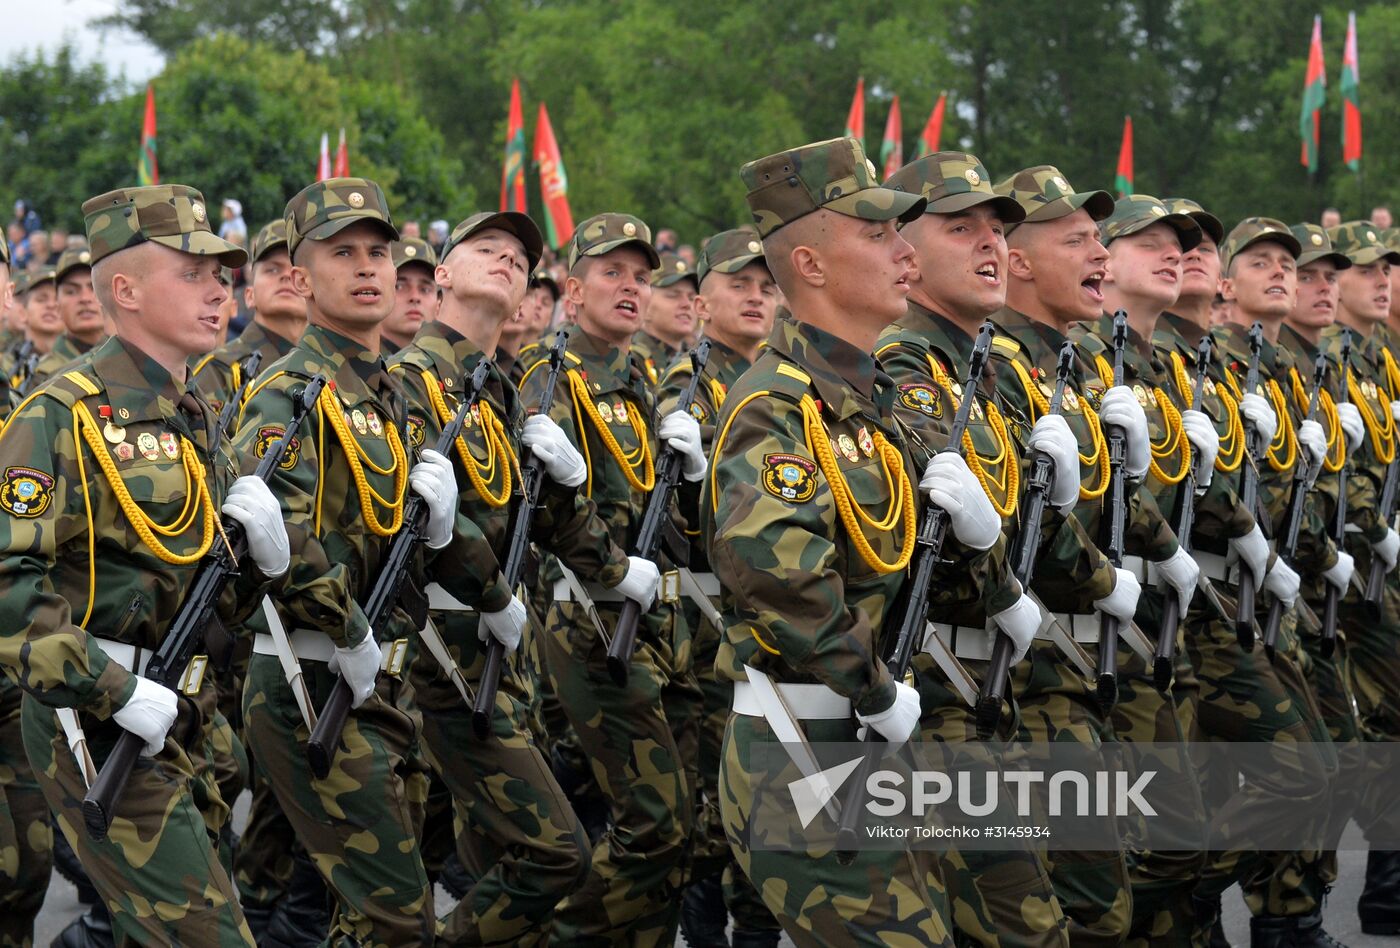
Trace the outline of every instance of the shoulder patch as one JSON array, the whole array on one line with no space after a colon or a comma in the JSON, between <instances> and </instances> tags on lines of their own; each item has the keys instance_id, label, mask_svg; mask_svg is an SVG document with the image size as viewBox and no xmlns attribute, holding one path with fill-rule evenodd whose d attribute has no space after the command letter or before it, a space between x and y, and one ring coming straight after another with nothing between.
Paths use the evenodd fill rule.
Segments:
<instances>
[{"instance_id":1,"label":"shoulder patch","mask_svg":"<svg viewBox=\"0 0 1400 948\"><path fill-rule=\"evenodd\" d=\"M705 406L697 400L692 402L689 409L689 413L700 423L704 423L707 419L709 414Z\"/></svg>"},{"instance_id":2,"label":"shoulder patch","mask_svg":"<svg viewBox=\"0 0 1400 948\"><path fill-rule=\"evenodd\" d=\"M45 512L52 502L54 479L50 474L27 467L12 466L6 469L0 487L0 507L14 516L24 518L37 518Z\"/></svg>"},{"instance_id":3,"label":"shoulder patch","mask_svg":"<svg viewBox=\"0 0 1400 948\"><path fill-rule=\"evenodd\" d=\"M254 450L255 456L262 459L276 442L285 436L285 428L281 426L270 425L259 428ZM291 470L296 464L299 458L299 439L293 438L288 446L279 468L283 470Z\"/></svg>"},{"instance_id":4,"label":"shoulder patch","mask_svg":"<svg viewBox=\"0 0 1400 948\"><path fill-rule=\"evenodd\" d=\"M410 413L407 417L407 422L409 439L411 447L419 447L424 443L425 437L426 423L424 418Z\"/></svg>"},{"instance_id":5,"label":"shoulder patch","mask_svg":"<svg viewBox=\"0 0 1400 948\"><path fill-rule=\"evenodd\" d=\"M769 493L789 503L805 503L813 498L816 488L815 476L816 464L809 459L789 454L769 454L764 456L764 466L761 479L764 487Z\"/></svg>"},{"instance_id":6,"label":"shoulder patch","mask_svg":"<svg viewBox=\"0 0 1400 948\"><path fill-rule=\"evenodd\" d=\"M943 415L942 394L938 388L924 383L907 383L898 386L899 400L904 407L918 411L930 417L939 418Z\"/></svg>"}]
</instances>

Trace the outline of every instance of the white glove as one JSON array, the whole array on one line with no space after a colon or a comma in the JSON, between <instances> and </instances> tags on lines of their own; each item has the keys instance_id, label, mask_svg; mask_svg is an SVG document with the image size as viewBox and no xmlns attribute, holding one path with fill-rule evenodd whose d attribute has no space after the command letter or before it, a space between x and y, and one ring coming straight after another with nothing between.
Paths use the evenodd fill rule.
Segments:
<instances>
[{"instance_id":1,"label":"white glove","mask_svg":"<svg viewBox=\"0 0 1400 948\"><path fill-rule=\"evenodd\" d=\"M1273 568L1268 572L1264 582L1264 588L1282 602L1287 608L1292 608L1296 601L1300 587L1300 576L1287 564L1282 557L1278 557Z\"/></svg>"},{"instance_id":2,"label":"white glove","mask_svg":"<svg viewBox=\"0 0 1400 948\"><path fill-rule=\"evenodd\" d=\"M221 509L222 513L240 523L244 529L249 553L260 571L267 577L276 577L285 573L289 565L289 546L284 517L279 504L264 481L256 476L246 475L236 479L229 489Z\"/></svg>"},{"instance_id":3,"label":"white glove","mask_svg":"<svg viewBox=\"0 0 1400 948\"><path fill-rule=\"evenodd\" d=\"M1094 607L1097 611L1116 617L1124 623L1130 622L1133 618L1141 592L1141 585L1135 575L1129 571L1121 568L1115 568L1116 580L1114 587L1110 594L1094 603Z\"/></svg>"},{"instance_id":4,"label":"white glove","mask_svg":"<svg viewBox=\"0 0 1400 948\"><path fill-rule=\"evenodd\" d=\"M520 643L527 618L527 609L519 598L512 596L507 606L495 612L482 612L478 626L478 638L482 643L486 642L488 633L503 645L507 653L515 652Z\"/></svg>"},{"instance_id":5,"label":"white glove","mask_svg":"<svg viewBox=\"0 0 1400 948\"><path fill-rule=\"evenodd\" d=\"M142 739L146 744L141 756L154 756L162 750L166 736L176 719L178 709L176 692L148 679L137 676L135 689L125 705L111 715L118 725Z\"/></svg>"},{"instance_id":6,"label":"white glove","mask_svg":"<svg viewBox=\"0 0 1400 948\"><path fill-rule=\"evenodd\" d=\"M435 550L443 548L451 542L454 527L458 489L451 461L433 449L424 449L409 473L409 483L411 490L426 500L430 513L424 539L429 548Z\"/></svg>"},{"instance_id":7,"label":"white glove","mask_svg":"<svg viewBox=\"0 0 1400 948\"><path fill-rule=\"evenodd\" d=\"M1346 436L1346 445L1348 454L1358 450L1363 441L1364 433L1364 425L1358 408L1350 402L1343 402L1336 406L1339 422Z\"/></svg>"},{"instance_id":8,"label":"white glove","mask_svg":"<svg viewBox=\"0 0 1400 948\"><path fill-rule=\"evenodd\" d=\"M932 502L948 514L953 531L960 542L971 549L986 550L994 544L1001 531L1001 519L981 486L961 456L951 450L937 453L929 462L919 485Z\"/></svg>"},{"instance_id":9,"label":"white glove","mask_svg":"<svg viewBox=\"0 0 1400 948\"><path fill-rule=\"evenodd\" d=\"M1183 548L1179 546L1177 551L1165 561L1154 562L1154 566L1169 585L1177 592L1181 613L1185 614L1195 591L1200 573L1200 567L1191 555Z\"/></svg>"},{"instance_id":10,"label":"white glove","mask_svg":"<svg viewBox=\"0 0 1400 948\"><path fill-rule=\"evenodd\" d=\"M352 695L351 708L359 708L374 691L379 671L383 660L381 651L373 633L371 629L357 646L347 648L336 647L327 664L328 670L341 675L351 690Z\"/></svg>"},{"instance_id":11,"label":"white glove","mask_svg":"<svg viewBox=\"0 0 1400 948\"><path fill-rule=\"evenodd\" d=\"M1052 462L1054 470L1049 492L1050 503L1059 511L1066 512L1078 502L1080 490L1080 480L1078 446L1066 420L1062 416L1046 414L1037 420L1026 443L1028 452L1037 451L1044 453Z\"/></svg>"},{"instance_id":12,"label":"white glove","mask_svg":"<svg viewBox=\"0 0 1400 948\"><path fill-rule=\"evenodd\" d=\"M896 694L894 702L884 711L869 715L856 714L858 722L862 725L873 728L891 744L901 744L913 734L919 723L921 711L919 695L916 689L906 683L895 681Z\"/></svg>"},{"instance_id":13,"label":"white glove","mask_svg":"<svg viewBox=\"0 0 1400 948\"><path fill-rule=\"evenodd\" d=\"M1260 527L1256 524L1248 534L1229 540L1227 546L1227 563L1242 561L1248 568L1254 580L1256 592L1261 588L1266 572L1270 549Z\"/></svg>"},{"instance_id":14,"label":"white glove","mask_svg":"<svg viewBox=\"0 0 1400 948\"><path fill-rule=\"evenodd\" d=\"M1277 433L1278 427L1277 417L1270 403L1262 396L1256 393L1248 393L1243 395L1239 404L1240 412L1246 421L1251 424L1262 442L1267 445L1272 442Z\"/></svg>"},{"instance_id":15,"label":"white glove","mask_svg":"<svg viewBox=\"0 0 1400 948\"><path fill-rule=\"evenodd\" d=\"M656 596L660 581L660 572L657 566L649 560L636 556L628 556L629 564L627 572L622 580L615 588L621 595L638 603L644 612L650 608Z\"/></svg>"},{"instance_id":16,"label":"white glove","mask_svg":"<svg viewBox=\"0 0 1400 948\"><path fill-rule=\"evenodd\" d=\"M657 428L657 437L675 450L680 453L683 459L683 476L687 481L694 482L704 478L708 466L704 451L698 422L690 413L682 411L674 411L662 419Z\"/></svg>"},{"instance_id":17,"label":"white glove","mask_svg":"<svg viewBox=\"0 0 1400 948\"><path fill-rule=\"evenodd\" d=\"M582 456L560 427L548 415L537 414L529 417L524 424L521 437L523 445L544 463L546 471L552 480L564 487L577 487L585 482L588 472Z\"/></svg>"},{"instance_id":18,"label":"white glove","mask_svg":"<svg viewBox=\"0 0 1400 948\"><path fill-rule=\"evenodd\" d=\"M1213 422L1205 413L1195 409L1182 412L1182 424L1187 438L1196 456L1195 472L1198 489L1204 489L1211 483L1219 447L1219 434Z\"/></svg>"},{"instance_id":19,"label":"white glove","mask_svg":"<svg viewBox=\"0 0 1400 948\"><path fill-rule=\"evenodd\" d=\"M1354 559L1350 554L1339 550L1337 563L1323 573L1323 578L1345 595L1354 572Z\"/></svg>"},{"instance_id":20,"label":"white glove","mask_svg":"<svg viewBox=\"0 0 1400 948\"><path fill-rule=\"evenodd\" d=\"M1112 426L1123 429L1126 439L1125 469L1129 477L1136 479L1145 475L1150 465L1150 447L1148 427L1145 411L1130 388L1124 384L1107 389L1101 401L1099 419L1105 427Z\"/></svg>"},{"instance_id":21,"label":"white glove","mask_svg":"<svg viewBox=\"0 0 1400 948\"><path fill-rule=\"evenodd\" d=\"M1392 528L1387 528L1387 533L1383 539L1372 545L1372 551L1384 564L1387 572L1393 570L1397 563L1397 558L1400 553L1400 535Z\"/></svg>"},{"instance_id":22,"label":"white glove","mask_svg":"<svg viewBox=\"0 0 1400 948\"><path fill-rule=\"evenodd\" d=\"M1400 422L1400 400L1395 400L1390 403L1390 410L1392 418L1398 422Z\"/></svg>"},{"instance_id":23,"label":"white glove","mask_svg":"<svg viewBox=\"0 0 1400 948\"><path fill-rule=\"evenodd\" d=\"M1040 611L1028 595L1022 594L1013 606L990 617L999 629L1012 640L1016 648L1012 662L1019 663L1025 656L1033 640L1040 623Z\"/></svg>"},{"instance_id":24,"label":"white glove","mask_svg":"<svg viewBox=\"0 0 1400 948\"><path fill-rule=\"evenodd\" d=\"M1326 453L1326 437L1320 424L1312 420L1304 420L1299 426L1297 434L1299 444L1304 448L1308 455L1309 469L1313 474L1313 479L1307 485L1311 487Z\"/></svg>"}]
</instances>

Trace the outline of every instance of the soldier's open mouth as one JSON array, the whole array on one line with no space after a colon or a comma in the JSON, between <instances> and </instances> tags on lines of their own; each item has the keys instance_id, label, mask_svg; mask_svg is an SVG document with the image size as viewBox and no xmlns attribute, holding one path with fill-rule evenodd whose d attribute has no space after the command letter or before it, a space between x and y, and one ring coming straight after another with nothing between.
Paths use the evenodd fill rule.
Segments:
<instances>
[{"instance_id":1,"label":"soldier's open mouth","mask_svg":"<svg viewBox=\"0 0 1400 948\"><path fill-rule=\"evenodd\" d=\"M991 285L995 286L1000 284L996 265L992 263L981 265L974 272Z\"/></svg>"},{"instance_id":2,"label":"soldier's open mouth","mask_svg":"<svg viewBox=\"0 0 1400 948\"><path fill-rule=\"evenodd\" d=\"M614 308L618 310L634 316L637 312L637 308L635 303L631 301L625 300L618 303Z\"/></svg>"},{"instance_id":3,"label":"soldier's open mouth","mask_svg":"<svg viewBox=\"0 0 1400 948\"><path fill-rule=\"evenodd\" d=\"M1102 301L1103 297L1101 286L1103 277L1102 273L1094 274L1080 283L1095 301Z\"/></svg>"}]
</instances>

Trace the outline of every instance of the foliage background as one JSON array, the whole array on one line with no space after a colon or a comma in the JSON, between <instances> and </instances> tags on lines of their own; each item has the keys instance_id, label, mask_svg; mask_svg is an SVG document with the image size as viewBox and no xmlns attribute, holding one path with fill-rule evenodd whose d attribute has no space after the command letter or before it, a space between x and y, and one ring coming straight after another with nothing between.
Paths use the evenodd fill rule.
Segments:
<instances>
[{"instance_id":1,"label":"foliage background","mask_svg":"<svg viewBox=\"0 0 1400 948\"><path fill-rule=\"evenodd\" d=\"M135 31L167 56L156 77L161 180L191 183L212 199L239 197L251 227L280 213L284 200L312 177L320 134L346 127L353 171L381 181L399 217L456 219L497 202L509 83L520 77L530 144L539 101L546 101L563 151L576 220L604 209L628 210L691 241L747 219L736 171L742 162L791 144L840 134L857 74L867 79L867 148L877 153L890 96L901 95L907 157L940 90L951 93L942 147L974 151L998 178L1030 164L1055 163L1080 189L1111 184L1123 115L1134 116L1137 190L1194 197L1229 223L1251 213L1303 220L1332 203L1354 218L1380 202L1400 203L1400 5L1374 2L1303 4L1293 0L1021 0L1017 2L920 0L895 6L844 0L708 0L694 5L641 0L243 0L129 0L94 28ZM77 228L83 198L134 181L145 77L120 76L65 49L0 64L0 179L58 223ZM1300 97L1313 12L1321 12L1329 84L1320 173L1311 181L1298 161ZM1347 9L1357 9L1365 138L1364 179L1341 166L1338 80ZM531 208L538 208L537 181L529 176Z\"/></svg>"}]
</instances>

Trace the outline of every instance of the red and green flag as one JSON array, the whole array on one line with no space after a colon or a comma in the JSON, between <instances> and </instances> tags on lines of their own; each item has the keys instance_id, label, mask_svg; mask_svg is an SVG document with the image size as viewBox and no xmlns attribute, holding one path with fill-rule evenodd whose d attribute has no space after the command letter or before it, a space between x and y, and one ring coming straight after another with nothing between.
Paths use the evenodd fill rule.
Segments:
<instances>
[{"instance_id":1,"label":"red and green flag","mask_svg":"<svg viewBox=\"0 0 1400 948\"><path fill-rule=\"evenodd\" d=\"M345 129L341 126L339 134L339 141L334 161L333 177L350 177L348 150L345 133Z\"/></svg>"},{"instance_id":2,"label":"red and green flag","mask_svg":"<svg viewBox=\"0 0 1400 948\"><path fill-rule=\"evenodd\" d=\"M941 133L945 112L947 93L943 92L939 97L921 134L917 151L916 158L940 151Z\"/></svg>"},{"instance_id":3,"label":"red and green flag","mask_svg":"<svg viewBox=\"0 0 1400 948\"><path fill-rule=\"evenodd\" d=\"M535 161L538 167L540 188L543 205L547 241L549 246L556 249L568 242L572 235L574 225L567 197L568 181L560 150L549 119L545 105L541 102L537 120L535 142Z\"/></svg>"},{"instance_id":4,"label":"red and green flag","mask_svg":"<svg viewBox=\"0 0 1400 948\"><path fill-rule=\"evenodd\" d=\"M1359 75L1355 13L1350 12L1340 80L1340 90L1343 104L1342 145L1343 161L1350 170L1359 171L1362 154L1362 122L1359 100Z\"/></svg>"},{"instance_id":5,"label":"red and green flag","mask_svg":"<svg viewBox=\"0 0 1400 948\"><path fill-rule=\"evenodd\" d=\"M887 179L903 166L902 131L902 123L898 96L894 95L887 119L880 154L883 171L881 179Z\"/></svg>"},{"instance_id":6,"label":"red and green flag","mask_svg":"<svg viewBox=\"0 0 1400 948\"><path fill-rule=\"evenodd\" d=\"M1133 148L1133 137L1131 116L1125 116L1115 179L1115 190L1120 198L1134 193Z\"/></svg>"},{"instance_id":7,"label":"red and green flag","mask_svg":"<svg viewBox=\"0 0 1400 948\"><path fill-rule=\"evenodd\" d=\"M512 83L505 151L501 183L500 211L526 212L525 178L526 145L518 77Z\"/></svg>"},{"instance_id":8,"label":"red and green flag","mask_svg":"<svg viewBox=\"0 0 1400 948\"><path fill-rule=\"evenodd\" d=\"M1301 164L1314 174L1318 168L1319 160L1321 111L1324 104L1326 86L1321 33L1321 18L1318 14L1314 19L1300 114Z\"/></svg>"},{"instance_id":9,"label":"red and green flag","mask_svg":"<svg viewBox=\"0 0 1400 948\"><path fill-rule=\"evenodd\" d=\"M153 86L148 83L137 171L138 183L143 186L159 184L159 177L157 157L157 130L156 109Z\"/></svg>"},{"instance_id":10,"label":"red and green flag","mask_svg":"<svg viewBox=\"0 0 1400 948\"><path fill-rule=\"evenodd\" d=\"M864 145L864 132L865 118L863 77L858 77L856 88L846 122L844 136L857 139Z\"/></svg>"}]
</instances>

